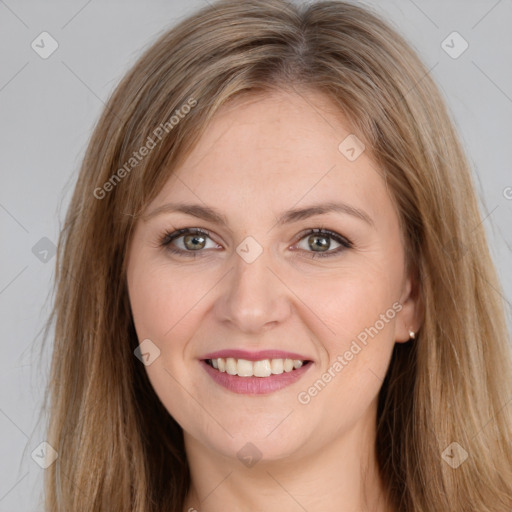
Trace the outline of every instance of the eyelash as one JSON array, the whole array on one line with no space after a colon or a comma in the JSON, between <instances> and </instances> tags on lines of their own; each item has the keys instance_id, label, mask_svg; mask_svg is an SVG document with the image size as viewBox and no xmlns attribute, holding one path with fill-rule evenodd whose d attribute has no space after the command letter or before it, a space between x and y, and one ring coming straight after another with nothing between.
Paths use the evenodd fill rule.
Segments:
<instances>
[{"instance_id":1,"label":"eyelash","mask_svg":"<svg viewBox=\"0 0 512 512\"><path fill-rule=\"evenodd\" d=\"M200 250L194 251L185 251L181 249L172 248L171 242L185 235L204 235L211 239L210 231L200 228L184 228L173 232L165 231L159 240L160 247L164 247L173 254L184 255L188 257L197 257ZM327 238L331 238L341 245L334 250L325 253L312 251L306 251L311 258L326 258L334 256L345 250L353 247L353 243L346 238L334 232L321 228L309 229L298 239L297 243L312 234L321 235Z\"/></svg>"}]
</instances>

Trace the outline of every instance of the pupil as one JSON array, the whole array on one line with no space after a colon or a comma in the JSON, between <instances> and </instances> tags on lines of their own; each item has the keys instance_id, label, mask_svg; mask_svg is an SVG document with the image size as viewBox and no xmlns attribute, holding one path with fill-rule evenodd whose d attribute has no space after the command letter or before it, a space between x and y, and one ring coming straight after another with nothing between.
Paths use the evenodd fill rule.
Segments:
<instances>
[{"instance_id":1,"label":"pupil","mask_svg":"<svg viewBox=\"0 0 512 512\"><path fill-rule=\"evenodd\" d=\"M202 244L204 247L204 243L205 237L201 235L187 235L185 238L185 245L189 248L196 249L198 248L202 248L201 243L201 242L197 243L197 240L201 240L202 239ZM191 247L188 246L188 242L191 242L189 241L193 241Z\"/></svg>"},{"instance_id":2,"label":"pupil","mask_svg":"<svg viewBox=\"0 0 512 512\"><path fill-rule=\"evenodd\" d=\"M321 248L328 248L329 246L329 242L327 242L326 237L319 235L312 235L309 240L311 241L314 240L314 245ZM318 244L319 241L324 241L319 243Z\"/></svg>"}]
</instances>

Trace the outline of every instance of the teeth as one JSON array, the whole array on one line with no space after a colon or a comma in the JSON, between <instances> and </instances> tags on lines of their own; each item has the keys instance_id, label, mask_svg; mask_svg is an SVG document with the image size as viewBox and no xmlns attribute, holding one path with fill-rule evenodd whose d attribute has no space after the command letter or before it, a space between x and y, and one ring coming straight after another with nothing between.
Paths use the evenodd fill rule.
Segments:
<instances>
[{"instance_id":1,"label":"teeth","mask_svg":"<svg viewBox=\"0 0 512 512\"><path fill-rule=\"evenodd\" d=\"M266 360L256 361L252 364L253 368L253 375L259 377L267 377L271 375L272 374L271 369L270 360ZM250 365L252 363L250 362L248 361Z\"/></svg>"},{"instance_id":2,"label":"teeth","mask_svg":"<svg viewBox=\"0 0 512 512\"><path fill-rule=\"evenodd\" d=\"M227 358L226 361L226 372L231 375L236 375L237 373L237 361L233 358Z\"/></svg>"},{"instance_id":3,"label":"teeth","mask_svg":"<svg viewBox=\"0 0 512 512\"><path fill-rule=\"evenodd\" d=\"M272 374L282 374L284 370L283 367L283 359L273 359L271 362L271 370Z\"/></svg>"},{"instance_id":4,"label":"teeth","mask_svg":"<svg viewBox=\"0 0 512 512\"><path fill-rule=\"evenodd\" d=\"M298 360L293 360L288 358L284 359L267 359L255 361L251 361L243 359L227 358L218 358L210 360L213 367L221 372L225 372L231 375L237 375L241 377L249 377L253 376L260 377L267 377L273 374L276 375L285 372L290 372L301 367L304 361Z\"/></svg>"},{"instance_id":5,"label":"teeth","mask_svg":"<svg viewBox=\"0 0 512 512\"><path fill-rule=\"evenodd\" d=\"M238 365L234 367L237 369L236 373L240 376L252 376L253 374L253 366L252 362L247 360L239 359L237 364Z\"/></svg>"}]
</instances>

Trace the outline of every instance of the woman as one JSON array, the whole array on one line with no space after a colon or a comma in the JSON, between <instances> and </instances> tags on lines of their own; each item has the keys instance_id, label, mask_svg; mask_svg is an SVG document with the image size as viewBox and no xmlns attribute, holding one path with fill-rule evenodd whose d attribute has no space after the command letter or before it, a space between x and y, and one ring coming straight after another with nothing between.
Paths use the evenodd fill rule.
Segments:
<instances>
[{"instance_id":1,"label":"woman","mask_svg":"<svg viewBox=\"0 0 512 512\"><path fill-rule=\"evenodd\" d=\"M334 0L301 7L279 0L238 2L227 0L208 6L166 33L144 54L115 90L92 136L60 239L57 266L56 329L51 378L48 441L60 455L46 473L46 510L214 511L218 510L424 512L455 510L510 511L512 506L512 467L510 393L512 378L505 314L467 162L439 93L421 62L401 37L366 9Z\"/></svg>"}]
</instances>

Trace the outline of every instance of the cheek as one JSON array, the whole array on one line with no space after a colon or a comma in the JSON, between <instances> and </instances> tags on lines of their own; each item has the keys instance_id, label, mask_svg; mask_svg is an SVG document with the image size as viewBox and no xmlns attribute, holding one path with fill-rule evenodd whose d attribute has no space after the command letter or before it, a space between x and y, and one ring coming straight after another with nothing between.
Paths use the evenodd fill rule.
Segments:
<instances>
[{"instance_id":1,"label":"cheek","mask_svg":"<svg viewBox=\"0 0 512 512\"><path fill-rule=\"evenodd\" d=\"M363 278L355 278L347 276L325 286L323 293L317 292L309 294L307 303L317 308L319 318L316 322L316 334L324 333L320 339L325 358L320 363L319 371L309 381L305 382L298 400L311 417L322 417L327 429L347 428L366 413L370 405L377 397L388 368L394 344L394 327L396 314L394 295L384 280L372 279L366 273Z\"/></svg>"},{"instance_id":2,"label":"cheek","mask_svg":"<svg viewBox=\"0 0 512 512\"><path fill-rule=\"evenodd\" d=\"M367 328L372 326L391 309L390 315L392 319L395 315L392 306L399 295L397 286L391 284L389 276L394 271L388 268L385 272L379 267L370 268L366 266L358 270L353 268L339 272L333 278L332 274L324 279L316 279L313 287L310 281L303 283L300 291L296 289L297 294L308 307L315 312L318 325L323 324L325 331L336 346L356 337ZM391 322L386 322L384 327L379 321L378 328L383 331L387 330Z\"/></svg>"},{"instance_id":3,"label":"cheek","mask_svg":"<svg viewBox=\"0 0 512 512\"><path fill-rule=\"evenodd\" d=\"M350 404L357 409L361 406L368 404L378 391L387 370L395 340L395 318L400 307L397 302L400 278L398 266L366 262L359 268L352 267L339 272L333 277L315 280L315 287L304 283L298 295L318 315L313 317L314 327L310 326L321 343L321 350L325 356L321 362L321 372L330 372L325 378L329 391L322 391L323 398L316 402L332 399L336 403Z\"/></svg>"},{"instance_id":4,"label":"cheek","mask_svg":"<svg viewBox=\"0 0 512 512\"><path fill-rule=\"evenodd\" d=\"M205 292L200 290L191 283L189 277L180 276L160 264L146 263L134 260L134 265L129 271L129 295L136 332L139 342L149 339L159 348L159 355L148 365L144 367L154 391L171 415L182 425L187 425L191 418L201 417L195 402L190 400L183 387L187 380L187 369L183 363L183 355L189 339L193 336L193 330L197 324L193 310L194 306ZM189 428L198 428L193 423Z\"/></svg>"},{"instance_id":5,"label":"cheek","mask_svg":"<svg viewBox=\"0 0 512 512\"><path fill-rule=\"evenodd\" d=\"M200 296L196 287L189 282L184 286L182 279L176 273L172 273L161 267L148 265L143 272L141 265L132 274L130 284L130 300L134 321L139 339L148 338L152 339L160 346L174 331L186 318L187 312L191 310Z\"/></svg>"}]
</instances>

